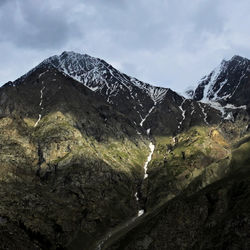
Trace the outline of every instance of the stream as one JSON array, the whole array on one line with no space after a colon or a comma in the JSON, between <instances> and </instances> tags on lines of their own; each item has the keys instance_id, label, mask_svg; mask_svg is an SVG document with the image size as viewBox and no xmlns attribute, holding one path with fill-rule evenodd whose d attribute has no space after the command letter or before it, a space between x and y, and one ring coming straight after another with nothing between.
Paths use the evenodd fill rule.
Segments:
<instances>
[{"instance_id":1,"label":"stream","mask_svg":"<svg viewBox=\"0 0 250 250\"><path fill-rule=\"evenodd\" d=\"M108 232L97 244L96 250L102 250L105 243L107 241L112 237L119 234L119 233L127 228L128 228L141 216L145 213L144 209L140 209L140 199L138 195L138 193L137 191L134 195L135 198L139 208L138 211L137 216L132 218L113 229L113 230ZM150 152L144 165L144 176L143 180L146 180L144 179L148 178L147 169L148 171L148 165L152 158L153 153L155 148L155 146L151 141L149 145Z\"/></svg>"}]
</instances>

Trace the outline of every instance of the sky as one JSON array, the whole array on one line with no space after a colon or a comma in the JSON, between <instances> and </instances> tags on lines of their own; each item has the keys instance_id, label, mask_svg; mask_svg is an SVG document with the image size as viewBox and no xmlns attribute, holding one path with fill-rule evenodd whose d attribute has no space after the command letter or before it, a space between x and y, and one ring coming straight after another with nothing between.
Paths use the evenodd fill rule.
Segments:
<instances>
[{"instance_id":1,"label":"sky","mask_svg":"<svg viewBox=\"0 0 250 250\"><path fill-rule=\"evenodd\" d=\"M250 0L244 0L110 0L0 0L0 86L10 80L12 81L24 74L47 57L67 51L73 51L87 54L103 59L124 73L154 85L159 86L169 87L176 91L181 92L190 86L196 86L201 77L209 73L224 59L228 60L235 54L250 58Z\"/></svg>"}]
</instances>

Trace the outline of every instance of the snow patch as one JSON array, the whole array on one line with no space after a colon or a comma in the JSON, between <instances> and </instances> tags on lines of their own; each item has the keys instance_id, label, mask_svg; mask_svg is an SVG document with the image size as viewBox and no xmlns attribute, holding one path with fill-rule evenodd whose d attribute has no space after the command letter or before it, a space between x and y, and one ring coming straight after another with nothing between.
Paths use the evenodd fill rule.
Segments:
<instances>
[{"instance_id":1,"label":"snow patch","mask_svg":"<svg viewBox=\"0 0 250 250\"><path fill-rule=\"evenodd\" d=\"M223 119L227 119L226 118L228 114L228 110L233 109L242 109L246 110L246 105L239 106L235 106L232 104L228 104L224 106L223 106L217 101L218 102L214 101L210 100L212 101L208 101L204 103L207 104L213 108L219 111L220 111L221 115ZM199 102L198 103L200 106Z\"/></svg>"},{"instance_id":2,"label":"snow patch","mask_svg":"<svg viewBox=\"0 0 250 250\"><path fill-rule=\"evenodd\" d=\"M136 86L143 90L143 91L147 93L154 103L157 104L161 102L163 100L167 93L169 89L167 88L158 87L154 86L151 85L138 80L139 79L133 78L135 77L130 77L130 81Z\"/></svg>"},{"instance_id":3,"label":"snow patch","mask_svg":"<svg viewBox=\"0 0 250 250\"><path fill-rule=\"evenodd\" d=\"M209 79L208 83L205 85L203 93L203 97L201 101L205 102L209 100L209 97L215 94L213 91L213 88L217 80L221 73L225 71L226 70L226 66L227 62L223 60L221 64L217 67L214 69L210 75L206 76L202 79L201 79L200 83L201 83ZM217 92L218 94L218 91Z\"/></svg>"},{"instance_id":4,"label":"snow patch","mask_svg":"<svg viewBox=\"0 0 250 250\"><path fill-rule=\"evenodd\" d=\"M39 106L42 106L43 98L43 92L45 88L44 86L40 91L40 101Z\"/></svg>"},{"instance_id":5,"label":"snow patch","mask_svg":"<svg viewBox=\"0 0 250 250\"><path fill-rule=\"evenodd\" d=\"M227 120L234 120L234 118L232 112L229 112L224 119Z\"/></svg>"},{"instance_id":6,"label":"snow patch","mask_svg":"<svg viewBox=\"0 0 250 250\"><path fill-rule=\"evenodd\" d=\"M40 79L48 70L46 70L46 71L39 74L38 78Z\"/></svg>"},{"instance_id":7,"label":"snow patch","mask_svg":"<svg viewBox=\"0 0 250 250\"><path fill-rule=\"evenodd\" d=\"M143 210L139 210L138 213L138 217L139 217L144 214L144 210L142 209Z\"/></svg>"},{"instance_id":8,"label":"snow patch","mask_svg":"<svg viewBox=\"0 0 250 250\"><path fill-rule=\"evenodd\" d=\"M153 111L155 107L155 103L149 111L144 118L143 117L140 123L140 126L143 127L143 125L146 120L149 116L152 111Z\"/></svg>"},{"instance_id":9,"label":"snow patch","mask_svg":"<svg viewBox=\"0 0 250 250\"><path fill-rule=\"evenodd\" d=\"M179 122L178 129L180 129L182 124L184 121L186 117L185 115L186 111L183 110L183 106L186 100L187 99L183 98L183 101L179 107L180 111L181 109L182 115L182 120Z\"/></svg>"},{"instance_id":10,"label":"snow patch","mask_svg":"<svg viewBox=\"0 0 250 250\"><path fill-rule=\"evenodd\" d=\"M34 126L35 127L36 127L41 119L41 114L39 114L39 117Z\"/></svg>"},{"instance_id":11,"label":"snow patch","mask_svg":"<svg viewBox=\"0 0 250 250\"><path fill-rule=\"evenodd\" d=\"M238 82L238 83L235 88L233 92L229 97L229 98L233 96L238 88L242 80L245 76L244 72L242 72L242 74Z\"/></svg>"},{"instance_id":12,"label":"snow patch","mask_svg":"<svg viewBox=\"0 0 250 250\"><path fill-rule=\"evenodd\" d=\"M198 103L199 107L200 107L204 117L204 121L208 126L209 124L207 120L208 116L206 112L205 113L205 109L199 101Z\"/></svg>"},{"instance_id":13,"label":"snow patch","mask_svg":"<svg viewBox=\"0 0 250 250\"><path fill-rule=\"evenodd\" d=\"M43 101L43 93L45 88L44 83L42 80L42 85L43 85L40 91L40 101L39 106L41 111L45 108L42 107ZM38 119L35 124L34 127L38 127L37 126L41 119L42 115L41 113L38 115ZM41 73L39 76L40 79L41 75ZM46 73L45 71L43 74Z\"/></svg>"},{"instance_id":14,"label":"snow patch","mask_svg":"<svg viewBox=\"0 0 250 250\"><path fill-rule=\"evenodd\" d=\"M148 165L151 160L155 147L155 146L151 141L149 145L150 150L150 154L148 156L147 160L144 165L144 178L145 180L148 176L147 172L148 168Z\"/></svg>"},{"instance_id":15,"label":"snow patch","mask_svg":"<svg viewBox=\"0 0 250 250\"><path fill-rule=\"evenodd\" d=\"M136 191L135 195L136 201L139 201L138 194Z\"/></svg>"},{"instance_id":16,"label":"snow patch","mask_svg":"<svg viewBox=\"0 0 250 250\"><path fill-rule=\"evenodd\" d=\"M151 129L149 129L151 128L147 129L146 133L148 134L146 135L150 135L150 133Z\"/></svg>"}]
</instances>

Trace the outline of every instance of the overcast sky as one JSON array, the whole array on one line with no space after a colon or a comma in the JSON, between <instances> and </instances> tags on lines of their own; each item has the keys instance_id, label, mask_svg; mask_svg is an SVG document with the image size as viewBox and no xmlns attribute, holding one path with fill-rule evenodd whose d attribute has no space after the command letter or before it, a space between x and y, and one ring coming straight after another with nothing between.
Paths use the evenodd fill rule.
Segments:
<instances>
[{"instance_id":1,"label":"overcast sky","mask_svg":"<svg viewBox=\"0 0 250 250\"><path fill-rule=\"evenodd\" d=\"M84 53L104 59L123 72L154 85L165 86L180 91L191 85L196 85L198 80L219 64L222 59L229 59L235 54L250 58L250 0L244 0L96 0L0 0L0 85L10 80L14 80L48 57L66 50Z\"/></svg>"}]
</instances>

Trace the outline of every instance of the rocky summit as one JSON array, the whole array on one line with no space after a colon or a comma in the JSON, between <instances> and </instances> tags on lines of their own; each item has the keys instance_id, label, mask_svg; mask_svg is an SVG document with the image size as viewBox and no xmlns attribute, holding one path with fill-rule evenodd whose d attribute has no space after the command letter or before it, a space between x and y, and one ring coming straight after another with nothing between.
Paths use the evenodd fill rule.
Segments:
<instances>
[{"instance_id":1,"label":"rocky summit","mask_svg":"<svg viewBox=\"0 0 250 250\"><path fill-rule=\"evenodd\" d=\"M231 60L222 62L218 67L199 82L197 88L189 92L189 98L184 97L170 89L154 86L122 73L103 60L86 55L73 52L64 52L46 59L26 74L15 81L4 84L0 89L0 249L53 249L84 250L107 249L117 250L212 249L250 249L250 184L250 115L249 74L250 60L235 55Z\"/></svg>"}]
</instances>

